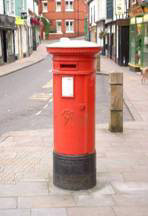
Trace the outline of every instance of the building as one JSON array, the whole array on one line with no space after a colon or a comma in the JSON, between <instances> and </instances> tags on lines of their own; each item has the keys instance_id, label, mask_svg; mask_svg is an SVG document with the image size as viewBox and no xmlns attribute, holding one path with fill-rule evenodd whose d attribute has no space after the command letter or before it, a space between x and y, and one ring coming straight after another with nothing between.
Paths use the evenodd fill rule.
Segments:
<instances>
[{"instance_id":1,"label":"building","mask_svg":"<svg viewBox=\"0 0 148 216\"><path fill-rule=\"evenodd\" d=\"M89 40L93 42L97 42L97 34L96 21L96 17L98 13L97 11L98 7L98 1L96 0L88 0L88 11L89 21L88 19L89 23Z\"/></svg>"},{"instance_id":2,"label":"building","mask_svg":"<svg viewBox=\"0 0 148 216\"><path fill-rule=\"evenodd\" d=\"M37 46L39 42L39 22L37 17L38 11L37 1L33 0L15 0L15 8L16 22L15 41L15 51L16 59L22 58L28 56L32 53L33 50L36 50Z\"/></svg>"},{"instance_id":3,"label":"building","mask_svg":"<svg viewBox=\"0 0 148 216\"><path fill-rule=\"evenodd\" d=\"M88 0L89 14L89 20L90 40L92 41L96 41L101 47L102 45L102 55L106 55L120 65L128 65L129 59L129 18L128 14L129 6L129 0L103 0L105 1L99 0Z\"/></svg>"},{"instance_id":4,"label":"building","mask_svg":"<svg viewBox=\"0 0 148 216\"><path fill-rule=\"evenodd\" d=\"M139 1L133 0L131 2L131 6L129 14L130 16L130 52L129 65L132 70L137 71L138 71L144 67L148 66L148 0L137 0Z\"/></svg>"},{"instance_id":5,"label":"building","mask_svg":"<svg viewBox=\"0 0 148 216\"><path fill-rule=\"evenodd\" d=\"M84 0L49 0L51 1L45 0L40 0L39 3L39 14L49 20L50 24L50 33L48 34L47 35L44 29L44 35L46 34L47 39L57 39L63 37L76 37L84 35L84 32L87 15L87 2Z\"/></svg>"},{"instance_id":6,"label":"building","mask_svg":"<svg viewBox=\"0 0 148 216\"><path fill-rule=\"evenodd\" d=\"M40 42L39 37L40 24L38 16L38 1L36 0L0 0L0 64L7 63L9 63L16 60L17 59L25 57L31 54L33 50L36 50L39 43Z\"/></svg>"},{"instance_id":7,"label":"building","mask_svg":"<svg viewBox=\"0 0 148 216\"><path fill-rule=\"evenodd\" d=\"M14 36L14 32L16 28L15 23L14 11L14 7L13 0L11 4L8 4L9 2L1 0L0 1L0 64L9 63L14 61L15 59L15 53Z\"/></svg>"},{"instance_id":8,"label":"building","mask_svg":"<svg viewBox=\"0 0 148 216\"><path fill-rule=\"evenodd\" d=\"M129 0L107 0L107 18L108 22L105 23L105 30L106 34L105 39L105 49L107 53L107 55L117 63L122 66L128 66L129 60L129 17L128 13L129 7Z\"/></svg>"}]
</instances>

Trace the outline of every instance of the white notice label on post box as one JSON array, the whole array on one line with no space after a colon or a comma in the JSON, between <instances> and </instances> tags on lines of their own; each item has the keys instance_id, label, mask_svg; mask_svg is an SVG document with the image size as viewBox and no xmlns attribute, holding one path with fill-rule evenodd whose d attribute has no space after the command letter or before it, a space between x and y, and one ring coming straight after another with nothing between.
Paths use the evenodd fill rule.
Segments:
<instances>
[{"instance_id":1,"label":"white notice label on post box","mask_svg":"<svg viewBox=\"0 0 148 216\"><path fill-rule=\"evenodd\" d=\"M62 96L65 97L74 97L74 78L69 76L66 77L65 75L63 78L62 76Z\"/></svg>"}]
</instances>

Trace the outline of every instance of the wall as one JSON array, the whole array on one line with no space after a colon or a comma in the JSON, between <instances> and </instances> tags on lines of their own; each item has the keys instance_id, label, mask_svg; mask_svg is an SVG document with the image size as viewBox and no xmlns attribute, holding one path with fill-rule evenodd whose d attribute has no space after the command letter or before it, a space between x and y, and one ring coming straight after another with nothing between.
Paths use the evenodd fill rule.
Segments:
<instances>
[{"instance_id":1,"label":"wall","mask_svg":"<svg viewBox=\"0 0 148 216\"><path fill-rule=\"evenodd\" d=\"M44 18L45 17L49 20L51 24L51 28L56 28L56 20L61 20L62 22L62 33L64 34L51 34L49 35L49 39L52 39L53 37L58 38L65 36L63 37L74 37L84 35L84 19L87 15L87 3L85 3L85 0L74 0L74 11L72 12L66 12L65 9L65 0L61 0L61 12L56 12L56 2L55 0L52 0L48 1L48 13L43 13ZM65 22L65 20L74 20L74 33L66 33ZM42 15L42 2L40 2L39 7L39 13L41 13Z\"/></svg>"},{"instance_id":2,"label":"wall","mask_svg":"<svg viewBox=\"0 0 148 216\"><path fill-rule=\"evenodd\" d=\"M101 20L106 19L106 0L101 1L103 0L99 0L98 3L98 8L95 9L97 9L96 14L96 21L97 21Z\"/></svg>"},{"instance_id":3,"label":"wall","mask_svg":"<svg viewBox=\"0 0 148 216\"><path fill-rule=\"evenodd\" d=\"M27 0L27 8L31 10L32 11L34 11L33 2L33 0ZM28 12L28 11L27 10L27 12Z\"/></svg>"},{"instance_id":4,"label":"wall","mask_svg":"<svg viewBox=\"0 0 148 216\"><path fill-rule=\"evenodd\" d=\"M21 16L21 12L27 11L27 2L26 1L28 0L15 0L15 12L16 16Z\"/></svg>"},{"instance_id":5,"label":"wall","mask_svg":"<svg viewBox=\"0 0 148 216\"><path fill-rule=\"evenodd\" d=\"M96 7L95 2L96 4L95 0L89 3L89 22L92 26L95 25L96 19Z\"/></svg>"}]
</instances>

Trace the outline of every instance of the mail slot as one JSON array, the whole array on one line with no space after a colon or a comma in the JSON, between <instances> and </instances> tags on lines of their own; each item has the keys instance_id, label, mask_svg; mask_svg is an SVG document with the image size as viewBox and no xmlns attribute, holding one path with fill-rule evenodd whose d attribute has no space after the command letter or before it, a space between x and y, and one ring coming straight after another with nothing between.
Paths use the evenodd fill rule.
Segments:
<instances>
[{"instance_id":1,"label":"mail slot","mask_svg":"<svg viewBox=\"0 0 148 216\"><path fill-rule=\"evenodd\" d=\"M96 55L100 49L96 43L72 40L64 39L59 42L51 44L47 47L48 52L53 55L53 97L54 105L53 103L54 121L54 141L53 164L53 183L60 188L75 190L87 189L96 185L96 161L95 138L95 93L96 71Z\"/></svg>"},{"instance_id":2,"label":"mail slot","mask_svg":"<svg viewBox=\"0 0 148 216\"><path fill-rule=\"evenodd\" d=\"M76 69L76 66L78 65L74 64L60 64L60 68L63 69Z\"/></svg>"}]
</instances>

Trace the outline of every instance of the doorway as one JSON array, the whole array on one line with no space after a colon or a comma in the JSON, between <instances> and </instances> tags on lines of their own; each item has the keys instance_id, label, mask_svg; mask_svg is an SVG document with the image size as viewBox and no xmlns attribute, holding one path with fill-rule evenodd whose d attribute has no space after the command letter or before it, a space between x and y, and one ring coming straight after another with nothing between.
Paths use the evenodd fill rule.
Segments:
<instances>
[{"instance_id":1,"label":"doorway","mask_svg":"<svg viewBox=\"0 0 148 216\"><path fill-rule=\"evenodd\" d=\"M119 29L119 41L118 43L119 57L118 61L119 65L124 66L128 66L129 60L129 26L120 26Z\"/></svg>"},{"instance_id":2,"label":"doorway","mask_svg":"<svg viewBox=\"0 0 148 216\"><path fill-rule=\"evenodd\" d=\"M3 44L2 42L3 46L3 59L4 63L7 63L7 32L5 30L2 32L2 36Z\"/></svg>"}]
</instances>

